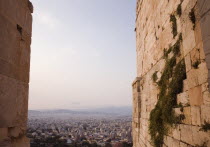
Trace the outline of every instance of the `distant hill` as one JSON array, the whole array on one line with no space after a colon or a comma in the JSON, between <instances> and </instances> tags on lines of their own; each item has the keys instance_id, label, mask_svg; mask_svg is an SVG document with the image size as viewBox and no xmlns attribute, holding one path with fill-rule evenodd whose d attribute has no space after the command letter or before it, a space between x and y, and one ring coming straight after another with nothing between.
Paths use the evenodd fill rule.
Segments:
<instances>
[{"instance_id":1,"label":"distant hill","mask_svg":"<svg viewBox=\"0 0 210 147\"><path fill-rule=\"evenodd\" d=\"M76 110L64 109L45 110L29 110L29 115L33 115L46 114L88 114L86 115L90 114L94 114L101 115L99 114L116 115L127 115L131 116L132 114L132 107L130 106L125 106L123 107L108 107L92 109L80 109Z\"/></svg>"},{"instance_id":2,"label":"distant hill","mask_svg":"<svg viewBox=\"0 0 210 147\"><path fill-rule=\"evenodd\" d=\"M31 114L38 114L43 113L41 111L33 110L29 110L28 113Z\"/></svg>"},{"instance_id":3,"label":"distant hill","mask_svg":"<svg viewBox=\"0 0 210 147\"><path fill-rule=\"evenodd\" d=\"M132 107L130 106L125 106L121 107L108 107L93 109L87 109L87 111L92 112L106 113L110 114L125 115L132 115Z\"/></svg>"}]
</instances>

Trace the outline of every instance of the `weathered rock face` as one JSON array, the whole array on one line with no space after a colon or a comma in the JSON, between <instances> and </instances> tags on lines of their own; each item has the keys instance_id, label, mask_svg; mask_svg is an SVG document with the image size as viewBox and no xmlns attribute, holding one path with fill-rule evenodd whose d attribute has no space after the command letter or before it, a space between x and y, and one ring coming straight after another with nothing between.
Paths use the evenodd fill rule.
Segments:
<instances>
[{"instance_id":1,"label":"weathered rock face","mask_svg":"<svg viewBox=\"0 0 210 147\"><path fill-rule=\"evenodd\" d=\"M25 138L27 124L28 102L29 77L30 63L30 46L31 42L32 22L32 17L33 7L30 1L26 0L0 0L0 146L9 147L23 147L30 146L29 139Z\"/></svg>"},{"instance_id":2,"label":"weathered rock face","mask_svg":"<svg viewBox=\"0 0 210 147\"><path fill-rule=\"evenodd\" d=\"M137 54L137 77L133 84L133 141L135 147L156 146L158 145L171 147L210 146L210 130L204 131L203 126L207 127L210 122L210 95L209 91L210 73L210 1L206 0L137 0L136 36L137 40L136 48ZM181 81L177 82L177 76L181 73L175 71L180 62L185 68L181 70L184 75ZM156 124L154 116L161 116L157 124L156 128L162 128L155 132L152 139L151 131L155 128L151 128L151 123ZM170 121L164 117L168 114L164 111L167 110L171 113L170 119L174 115L180 121L172 121L172 127ZM165 131L162 140L160 135L161 129ZM173 104L167 103L166 102L173 97ZM177 88L172 88L177 83L182 84ZM160 121L164 122L159 126Z\"/></svg>"}]
</instances>

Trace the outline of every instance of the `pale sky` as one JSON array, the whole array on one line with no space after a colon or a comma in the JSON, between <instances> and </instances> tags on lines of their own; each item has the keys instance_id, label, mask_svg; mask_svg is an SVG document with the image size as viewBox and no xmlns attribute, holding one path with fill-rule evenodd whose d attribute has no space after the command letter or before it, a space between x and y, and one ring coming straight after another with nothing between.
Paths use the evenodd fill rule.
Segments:
<instances>
[{"instance_id":1,"label":"pale sky","mask_svg":"<svg viewBox=\"0 0 210 147\"><path fill-rule=\"evenodd\" d=\"M135 34L134 30L135 26L135 10L136 0L31 0L34 6L31 57L30 85L29 98L29 109L56 109L60 108L65 109L92 108L110 106L128 106L132 105L132 91L131 82L135 79L136 75Z\"/></svg>"}]
</instances>

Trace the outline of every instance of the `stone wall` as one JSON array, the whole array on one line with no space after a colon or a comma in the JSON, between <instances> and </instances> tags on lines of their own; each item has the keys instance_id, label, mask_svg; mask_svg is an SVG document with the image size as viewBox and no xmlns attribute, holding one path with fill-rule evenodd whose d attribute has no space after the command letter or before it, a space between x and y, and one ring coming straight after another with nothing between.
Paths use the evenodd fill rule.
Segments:
<instances>
[{"instance_id":1,"label":"stone wall","mask_svg":"<svg viewBox=\"0 0 210 147\"><path fill-rule=\"evenodd\" d=\"M32 17L33 7L31 3L27 0L0 0L0 146L7 147L21 147L30 146L29 140L25 137L27 126L28 100L29 79L30 61L30 46L31 42L32 22Z\"/></svg>"},{"instance_id":2,"label":"stone wall","mask_svg":"<svg viewBox=\"0 0 210 147\"><path fill-rule=\"evenodd\" d=\"M176 81L175 73L176 65L183 62L185 75L179 88L182 88L178 92L175 99L176 105L173 105L172 111L179 120L172 124L163 124L163 130L167 128L161 146L175 147L210 146L210 128L208 128L210 123L210 95L209 91L210 73L210 1L206 0L137 0L136 19L136 31L137 73L137 77L133 83L133 137L134 147L144 147L155 146L153 141L152 141L149 128L150 128L151 112L155 111L157 106L162 106L168 108L166 103L160 104L160 98L163 91L170 96L171 91L176 91L176 89L170 89L170 84L168 84L165 92L160 85L160 83L170 62L174 57L175 61L175 66L173 63L172 72L166 81L169 83ZM203 131L206 126L207 130ZM178 53L175 49L178 48Z\"/></svg>"}]
</instances>

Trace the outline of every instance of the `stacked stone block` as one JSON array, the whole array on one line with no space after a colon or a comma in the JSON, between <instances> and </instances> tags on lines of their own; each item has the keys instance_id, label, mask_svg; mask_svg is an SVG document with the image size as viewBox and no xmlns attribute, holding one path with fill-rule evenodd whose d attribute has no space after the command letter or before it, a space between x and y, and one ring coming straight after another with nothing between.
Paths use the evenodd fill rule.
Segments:
<instances>
[{"instance_id":1,"label":"stacked stone block","mask_svg":"<svg viewBox=\"0 0 210 147\"><path fill-rule=\"evenodd\" d=\"M158 100L160 91L156 83L152 79L153 74L157 71L157 80L159 80L163 72L165 61L163 58L164 54L164 50L175 44L179 36L174 37L172 31L172 24L170 21L170 15L173 14L176 16L177 24L177 33L182 34L181 55L178 60L184 59L186 67L186 73L187 77L183 82L183 91L177 95L177 104L182 106L182 108L174 108L175 113L179 115L181 114L185 116L181 123L177 124L176 127L172 127L164 138L164 142L163 146L171 147L210 146L210 131L206 132L202 130L202 126L210 122L210 99L209 86L210 48L210 26L210 0L163 0L159 1L155 0L137 0L136 33L137 42L136 44L137 60L137 76L140 80L139 101L141 102L138 111L139 112L133 111L133 124L135 123L135 120L140 120L138 129L133 125L133 140L135 147L146 147L153 146L149 132L149 121L150 113L154 108ZM195 15L196 22L194 24L190 18L190 14L192 10ZM137 104L135 90L133 90L134 94L133 101L134 111ZM181 5L182 14L178 17L177 13L177 7ZM139 114L139 118L135 118L137 113Z\"/></svg>"},{"instance_id":2,"label":"stacked stone block","mask_svg":"<svg viewBox=\"0 0 210 147\"><path fill-rule=\"evenodd\" d=\"M30 146L29 140L25 137L27 126L28 102L29 79L30 61L30 46L31 42L32 22L32 17L33 7L31 3L27 0L0 0L0 64L0 146L9 147L21 147Z\"/></svg>"},{"instance_id":3,"label":"stacked stone block","mask_svg":"<svg viewBox=\"0 0 210 147\"><path fill-rule=\"evenodd\" d=\"M136 78L132 85L133 87L133 107L134 105L133 110L133 119L132 126L133 130L132 134L133 132L132 136L134 136L133 141L134 139L137 143L138 138L139 140L139 135L140 121L140 117L141 119L140 112L139 114L141 107L140 109L141 104L140 89L140 78Z\"/></svg>"}]
</instances>

